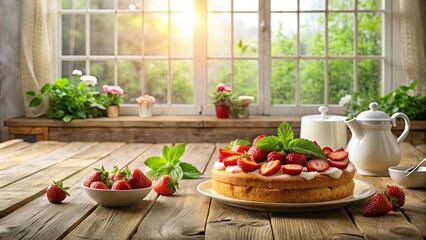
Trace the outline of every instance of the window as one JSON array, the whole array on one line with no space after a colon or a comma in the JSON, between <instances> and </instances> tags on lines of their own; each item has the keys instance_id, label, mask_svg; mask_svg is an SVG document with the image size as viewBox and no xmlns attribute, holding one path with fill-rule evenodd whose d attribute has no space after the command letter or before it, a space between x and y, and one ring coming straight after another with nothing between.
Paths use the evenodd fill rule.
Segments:
<instances>
[{"instance_id":1,"label":"window","mask_svg":"<svg viewBox=\"0 0 426 240\"><path fill-rule=\"evenodd\" d=\"M61 43L60 66L62 76L67 77L76 68L97 77L99 89L104 84L119 84L125 91L124 113L136 114L135 98L146 93L156 96L156 113L173 114L213 114L213 107L208 97L219 81L231 85L237 94L254 96L255 100L250 109L252 114L299 114L314 113L319 105L326 104L339 110L339 98L355 90L370 96L381 95L389 84L388 76L389 70L389 52L390 20L385 18L389 3L378 0L60 0Z\"/></svg>"}]
</instances>

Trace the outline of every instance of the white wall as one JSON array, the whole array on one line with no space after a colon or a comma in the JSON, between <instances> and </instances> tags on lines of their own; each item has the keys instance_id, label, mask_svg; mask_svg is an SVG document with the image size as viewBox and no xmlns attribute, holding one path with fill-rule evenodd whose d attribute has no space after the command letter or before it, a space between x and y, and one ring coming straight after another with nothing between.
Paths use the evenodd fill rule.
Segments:
<instances>
[{"instance_id":1,"label":"white wall","mask_svg":"<svg viewBox=\"0 0 426 240\"><path fill-rule=\"evenodd\" d=\"M0 3L0 111L1 141L4 141L8 139L7 128L4 128L4 120L13 117L24 115L24 109L20 76L20 53L19 49L20 29L20 23L19 19L20 15L20 0L1 0Z\"/></svg>"}]
</instances>

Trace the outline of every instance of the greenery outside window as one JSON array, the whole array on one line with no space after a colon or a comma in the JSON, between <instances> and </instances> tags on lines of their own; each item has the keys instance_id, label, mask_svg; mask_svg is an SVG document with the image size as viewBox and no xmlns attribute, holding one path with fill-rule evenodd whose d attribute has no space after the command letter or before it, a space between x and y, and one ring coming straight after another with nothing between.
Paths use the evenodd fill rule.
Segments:
<instances>
[{"instance_id":1,"label":"greenery outside window","mask_svg":"<svg viewBox=\"0 0 426 240\"><path fill-rule=\"evenodd\" d=\"M147 93L157 98L154 110L155 114L214 114L213 105L208 98L220 81L232 87L236 95L250 95L256 97L250 108L252 114L298 114L316 113L317 106L325 104L336 111L340 111L339 101L342 96L357 91L369 96L381 96L389 89L389 46L390 23L388 11L390 2L379 0L171 0L58 0L60 4L58 13L61 29L60 74L65 77L69 76L74 68L98 77L99 89L103 84L120 85L125 91L123 109L124 114L137 114L136 97Z\"/></svg>"}]
</instances>

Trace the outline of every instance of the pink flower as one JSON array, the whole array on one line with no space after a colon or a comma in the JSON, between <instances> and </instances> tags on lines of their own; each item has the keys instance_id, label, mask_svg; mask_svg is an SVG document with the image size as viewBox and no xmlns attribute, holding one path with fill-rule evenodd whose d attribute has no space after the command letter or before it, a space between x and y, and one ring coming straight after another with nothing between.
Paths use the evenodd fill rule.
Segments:
<instances>
[{"instance_id":1,"label":"pink flower","mask_svg":"<svg viewBox=\"0 0 426 240\"><path fill-rule=\"evenodd\" d=\"M107 85L103 85L103 88L104 92L110 93L113 94L123 94L124 90L119 86Z\"/></svg>"},{"instance_id":2,"label":"pink flower","mask_svg":"<svg viewBox=\"0 0 426 240\"><path fill-rule=\"evenodd\" d=\"M232 90L230 87L226 86L224 90L227 92L231 92Z\"/></svg>"},{"instance_id":3,"label":"pink flower","mask_svg":"<svg viewBox=\"0 0 426 240\"><path fill-rule=\"evenodd\" d=\"M223 83L219 83L216 88L216 90L217 92L222 91L224 91L226 87L227 86Z\"/></svg>"}]
</instances>

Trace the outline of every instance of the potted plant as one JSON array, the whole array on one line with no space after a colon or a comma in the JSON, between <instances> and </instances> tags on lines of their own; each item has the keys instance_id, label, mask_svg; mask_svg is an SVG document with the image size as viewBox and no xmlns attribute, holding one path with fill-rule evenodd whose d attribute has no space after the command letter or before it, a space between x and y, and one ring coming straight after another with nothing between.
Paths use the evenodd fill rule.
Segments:
<instances>
[{"instance_id":1,"label":"potted plant","mask_svg":"<svg viewBox=\"0 0 426 240\"><path fill-rule=\"evenodd\" d=\"M135 100L138 102L139 106L139 117L152 117L152 113L153 105L155 101L155 97L146 94L144 95L139 97Z\"/></svg>"},{"instance_id":2,"label":"potted plant","mask_svg":"<svg viewBox=\"0 0 426 240\"><path fill-rule=\"evenodd\" d=\"M97 80L95 76L82 75L82 71L76 70L72 72L74 78L61 78L52 83L48 83L43 86L38 94L33 91L29 91L25 94L31 98L28 106L33 107L40 105L43 97L47 96L49 101L49 109L47 114L47 118L60 119L65 122L69 122L75 119L81 119L99 117L103 115L106 109L106 96L95 89L95 85L97 84Z\"/></svg>"},{"instance_id":3,"label":"potted plant","mask_svg":"<svg viewBox=\"0 0 426 240\"><path fill-rule=\"evenodd\" d=\"M229 118L230 110L231 105L234 100L234 95L233 97L232 89L228 86L227 86L223 83L219 83L216 88L216 92L214 92L211 96L212 100L215 105L216 114L217 118Z\"/></svg>"},{"instance_id":4,"label":"potted plant","mask_svg":"<svg viewBox=\"0 0 426 240\"><path fill-rule=\"evenodd\" d=\"M119 104L123 102L123 99L122 95L124 91L120 86L108 85L103 85L103 89L104 91L107 95L106 99L107 111L107 116L110 117L118 117L119 113Z\"/></svg>"}]
</instances>

